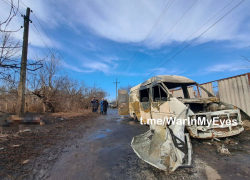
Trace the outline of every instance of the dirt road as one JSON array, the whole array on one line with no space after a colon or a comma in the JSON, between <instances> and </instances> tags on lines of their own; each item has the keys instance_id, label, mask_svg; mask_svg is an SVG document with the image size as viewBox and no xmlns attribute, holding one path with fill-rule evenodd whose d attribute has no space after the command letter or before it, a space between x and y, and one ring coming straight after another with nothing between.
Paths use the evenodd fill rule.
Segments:
<instances>
[{"instance_id":1,"label":"dirt road","mask_svg":"<svg viewBox=\"0 0 250 180\"><path fill-rule=\"evenodd\" d=\"M91 119L81 122L73 129L67 133L65 138L44 149L42 153L35 157L30 159L28 163L21 168L25 176L15 176L15 178L26 179L117 179L206 179L248 179L249 175L250 163L250 131L244 131L244 133L231 139L231 142L236 142L228 145L229 150L234 154L230 156L220 156L216 151L216 146L210 141L200 141L192 139L194 152L193 157L193 168L179 168L174 173L170 174L159 170L139 159L132 149L130 144L133 137L145 132L150 128L147 126L142 126L139 122L135 122L128 118L121 118L118 114L117 110L109 110L108 115L95 116ZM5 179L14 179L10 177L5 177ZM70 122L75 123L73 118Z\"/></svg>"}]
</instances>

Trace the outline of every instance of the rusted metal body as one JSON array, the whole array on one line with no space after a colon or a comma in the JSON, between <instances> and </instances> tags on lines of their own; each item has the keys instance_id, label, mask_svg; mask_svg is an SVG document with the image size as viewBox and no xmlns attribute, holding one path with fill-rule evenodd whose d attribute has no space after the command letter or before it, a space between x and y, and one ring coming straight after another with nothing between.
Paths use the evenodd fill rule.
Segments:
<instances>
[{"instance_id":1,"label":"rusted metal body","mask_svg":"<svg viewBox=\"0 0 250 180\"><path fill-rule=\"evenodd\" d=\"M204 139L219 138L231 136L238 134L243 131L241 116L241 110L234 106L223 102L212 94L212 84L204 84L201 86L194 81L185 77L170 75L164 75L160 76L155 76L140 84L132 88L131 87L129 98L127 111L129 111L130 116L145 123L150 125L150 130L144 134L134 137L131 144L134 150L139 157L150 164L160 169L172 172L181 165L190 165L192 150L189 135L184 133L184 128L186 128L192 137ZM183 125L164 124L160 125L156 124L149 124L147 120L167 119L171 119L169 118L191 119L204 118L213 120L217 118L230 121L234 120L236 123L228 125L219 123L203 124L202 125L197 122L193 124L188 123ZM197 93L195 96L193 86L197 87ZM122 109L119 107L120 112L126 112L126 110ZM124 103L121 107L125 107Z\"/></svg>"}]
</instances>

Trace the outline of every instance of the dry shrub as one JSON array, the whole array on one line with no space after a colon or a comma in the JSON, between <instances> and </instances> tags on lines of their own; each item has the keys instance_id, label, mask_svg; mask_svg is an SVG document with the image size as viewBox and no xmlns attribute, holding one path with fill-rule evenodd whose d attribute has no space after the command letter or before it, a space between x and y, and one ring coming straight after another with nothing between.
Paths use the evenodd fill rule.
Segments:
<instances>
[{"instance_id":1,"label":"dry shrub","mask_svg":"<svg viewBox=\"0 0 250 180\"><path fill-rule=\"evenodd\" d=\"M27 78L28 85L28 89L26 89L26 112L73 112L82 111L89 108L91 99L95 96L98 99L104 98L106 94L101 88L94 84L92 87L86 85L84 82L75 80L70 78L66 75L63 74L62 69L60 65L60 57L57 57L54 53L45 56L49 57L43 62L43 67L39 69L34 73L28 74ZM18 107L12 104L16 104L18 99L17 90L17 85L14 89L15 93L10 92L10 89L5 88L4 93L0 94L0 103L1 111L6 112L18 112ZM4 110L4 105L7 102L13 105L7 107L10 107Z\"/></svg>"}]
</instances>

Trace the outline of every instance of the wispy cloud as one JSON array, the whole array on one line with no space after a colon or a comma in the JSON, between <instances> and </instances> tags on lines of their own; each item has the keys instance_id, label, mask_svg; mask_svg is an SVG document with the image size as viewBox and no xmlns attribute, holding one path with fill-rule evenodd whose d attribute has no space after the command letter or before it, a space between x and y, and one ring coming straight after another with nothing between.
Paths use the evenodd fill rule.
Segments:
<instances>
[{"instance_id":1,"label":"wispy cloud","mask_svg":"<svg viewBox=\"0 0 250 180\"><path fill-rule=\"evenodd\" d=\"M155 72L154 75L179 75L184 73L185 71L186 70L173 69L161 68L157 68L155 69L150 69L149 72Z\"/></svg>"},{"instance_id":2,"label":"wispy cloud","mask_svg":"<svg viewBox=\"0 0 250 180\"><path fill-rule=\"evenodd\" d=\"M82 1L78 0L73 4L66 4L73 8L74 21L90 28L98 35L117 42L134 43L140 42L144 39L163 9L167 2L163 0L157 2L153 1L138 0L136 1L118 1L114 0L100 1ZM217 1L198 1L190 11L184 17L167 35L158 45L168 44L177 41L183 41L200 27L213 16L222 9L225 5L229 3L227 0L221 0L219 4ZM245 44L245 46L249 44L242 37L249 35L249 29L242 32L241 25L244 24L245 20L250 14L247 8L250 4L249 0L245 2L229 15L201 37L199 43L202 43L212 41L221 41L228 40L233 42L237 41ZM146 44L149 47L156 44L161 40L168 31L189 7L193 1L189 0L184 3L180 0L173 1L173 3L149 38ZM198 32L193 38L202 32L220 18L229 10L233 8L239 1L235 1Z\"/></svg>"},{"instance_id":3,"label":"wispy cloud","mask_svg":"<svg viewBox=\"0 0 250 180\"><path fill-rule=\"evenodd\" d=\"M100 1L76 0L72 3L67 0L56 1L50 0L45 1L41 0L32 1L28 0L23 0L24 3L32 9L45 28L52 40L63 54L67 54L66 58L72 58L74 62L66 63L68 59L64 59L63 67L82 73L90 73L101 72L107 75L119 75L133 55L127 54L138 49L133 45L139 45L147 35L167 3L165 0L154 1L148 0L132 0L124 1L110 0ZM129 72L122 74L122 76L137 76L149 74L155 70L153 65L155 60L170 52L173 46L184 40L200 27L228 3L228 0L222 0L198 1L193 7L174 28L170 32L169 30L183 14L195 0L175 0L147 40L144 46L140 47L138 55L134 59L139 61L143 58L149 60L151 59L146 57L157 57L147 64L153 68L146 72L143 66L139 67L142 72ZM196 43L201 44L212 41L221 42L228 42L227 45L231 47L243 48L249 46L250 38L250 25L249 21L250 11L249 12L250 1L244 1L244 3L238 7L224 19L217 24L203 35ZM203 73L230 71L235 71L248 68L246 66L236 63L221 63L207 68ZM45 49L46 47L33 30L35 26L31 25L29 40L31 46ZM194 38L221 17L241 0L235 0L232 4L208 24L190 39ZM156 75L163 74L182 74L186 72L181 69L180 64L178 69L161 68L157 70ZM11 21L10 29L14 30L19 28L23 22L22 17L16 17ZM39 24L31 12L31 19L38 27L41 34L49 47L53 47L46 35L39 26ZM0 5L4 5L0 10L1 21L8 14L9 8L3 1L0 1ZM17 39L22 40L22 30L15 34ZM21 11L25 13L25 7L21 5ZM113 51L114 46L119 47Z\"/></svg>"},{"instance_id":4,"label":"wispy cloud","mask_svg":"<svg viewBox=\"0 0 250 180\"><path fill-rule=\"evenodd\" d=\"M51 7L48 7L47 3L45 3L42 1L31 1L23 0L23 2L30 6L32 10L36 15L41 22L46 25L46 29L49 28L58 26L58 21L57 16L52 16L55 18L51 18L49 11ZM32 23L30 23L29 34L29 44L38 47L46 48L46 46L52 48L54 47L50 40L45 33L44 33L36 19L33 13L31 13L29 18L33 21L33 25ZM11 21L8 26L6 30L13 31L14 29L14 31L18 29L22 26L23 26L23 19L19 13L17 13L17 14ZM0 15L0 19L1 21L7 19L10 9L10 5L6 3L2 0L0 3L1 8ZM23 40L23 27L21 30L17 32L12 34L15 38L21 41ZM19 9L19 11L25 14L26 10L26 6L25 8L20 2ZM50 37L55 45L59 48L61 46L59 42L54 39L54 38ZM17 0L13 0L14 4L17 8ZM45 43L39 38L40 34L45 42ZM5 28L2 24L1 29ZM36 32L38 28L39 32Z\"/></svg>"},{"instance_id":5,"label":"wispy cloud","mask_svg":"<svg viewBox=\"0 0 250 180\"><path fill-rule=\"evenodd\" d=\"M167 3L165 0L155 1L146 0L128 1L120 1L114 0L98 1L76 0L72 4L67 0L61 0L60 3L51 0L47 1L38 0L36 1L23 0L24 3L31 7L41 21L46 24L46 28L56 28L66 24L78 33L80 32L78 27L86 27L99 36L118 42L133 43L137 43L142 42L161 13ZM145 43L147 47L153 48L174 42L179 42L184 40L198 29L207 21L223 8L229 1L227 0L215 1L198 1L192 8L171 31L170 29L184 13L194 1L190 0L182 1L184 0L175 0L160 21L151 35ZM250 5L250 1L245 1L224 19L217 24L202 36L198 43L203 43L211 41L223 41L227 40L238 44L240 46L244 47L249 45L249 25L242 29L242 24L246 24L247 18L250 14L248 8ZM194 38L215 22L229 10L233 8L241 0L235 0L223 11L219 14L205 26L195 35L190 39ZM32 38L34 45L41 45ZM89 48L92 50L96 48L90 44ZM4 10L0 15L6 14ZM23 12L25 8L21 6ZM162 39L168 31L169 33ZM158 43L161 39L162 41Z\"/></svg>"},{"instance_id":6,"label":"wispy cloud","mask_svg":"<svg viewBox=\"0 0 250 180\"><path fill-rule=\"evenodd\" d=\"M108 73L110 71L110 67L107 65L103 63L95 61L93 61L89 62L83 63L83 67L90 69L94 71L101 71L105 73Z\"/></svg>"},{"instance_id":7,"label":"wispy cloud","mask_svg":"<svg viewBox=\"0 0 250 180\"><path fill-rule=\"evenodd\" d=\"M99 58L106 62L111 63L116 62L122 60L122 59L116 56L112 56L98 55L98 57L101 57Z\"/></svg>"},{"instance_id":8,"label":"wispy cloud","mask_svg":"<svg viewBox=\"0 0 250 180\"><path fill-rule=\"evenodd\" d=\"M79 67L67 64L65 61L61 61L60 63L62 66L63 67L70 70L77 72L84 73L90 73L94 71L95 70L89 69L91 70L86 70L83 68L79 68Z\"/></svg>"},{"instance_id":9,"label":"wispy cloud","mask_svg":"<svg viewBox=\"0 0 250 180\"><path fill-rule=\"evenodd\" d=\"M250 64L235 62L231 63L221 64L218 64L214 65L205 69L205 72L226 72L231 71L229 72L242 70L246 69L250 69Z\"/></svg>"},{"instance_id":10,"label":"wispy cloud","mask_svg":"<svg viewBox=\"0 0 250 180\"><path fill-rule=\"evenodd\" d=\"M117 64L115 63L108 63L104 61L90 60L85 60L83 64L82 62L82 67L85 67L83 68L93 72L99 71L102 72L107 75L114 74L116 74L115 70L117 66Z\"/></svg>"}]
</instances>

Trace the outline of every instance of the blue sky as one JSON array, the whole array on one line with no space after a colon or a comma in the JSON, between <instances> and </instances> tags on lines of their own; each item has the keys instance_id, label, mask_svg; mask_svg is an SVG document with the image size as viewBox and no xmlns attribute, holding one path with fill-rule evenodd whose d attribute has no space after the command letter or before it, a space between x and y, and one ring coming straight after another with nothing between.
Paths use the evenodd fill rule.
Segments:
<instances>
[{"instance_id":1,"label":"blue sky","mask_svg":"<svg viewBox=\"0 0 250 180\"><path fill-rule=\"evenodd\" d=\"M175 0L170 2L169 7L146 40L144 40L162 12L168 1L164 0L153 1L149 0L104 0L74 0L70 1L64 0L55 1L51 0L21 0L32 9L63 56L62 63L63 68L74 78L85 81L89 85L97 84L105 89L110 95L110 99L115 98L115 79L118 78L119 86L136 85L149 78L149 74L157 70L153 75L168 74L186 76L200 83L228 77L249 72L250 63L242 60L241 55L250 57L250 1L246 0L228 15L205 33L191 45L159 69L156 69L173 56L187 44L198 36L240 2L242 0ZM47 48L34 32L34 26L31 25L29 41L29 59L33 59L36 54L40 54ZM169 54L174 49L228 4L230 4L175 51ZM31 19L38 28L49 47L53 49L53 45L42 30L31 12ZM15 17L11 23L9 29L17 29L23 22L22 17ZM4 19L9 10L9 6L0 0L1 11L0 16ZM22 30L15 34L16 39L22 39ZM179 22L178 20L188 9L193 4L191 8ZM25 12L26 7L20 4L20 11Z\"/></svg>"}]
</instances>

